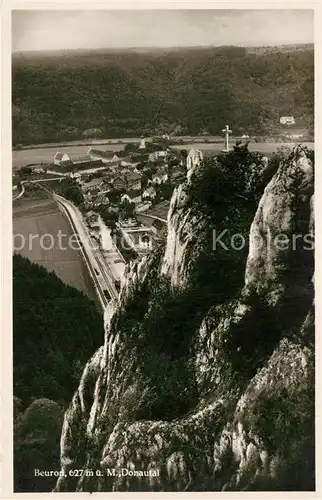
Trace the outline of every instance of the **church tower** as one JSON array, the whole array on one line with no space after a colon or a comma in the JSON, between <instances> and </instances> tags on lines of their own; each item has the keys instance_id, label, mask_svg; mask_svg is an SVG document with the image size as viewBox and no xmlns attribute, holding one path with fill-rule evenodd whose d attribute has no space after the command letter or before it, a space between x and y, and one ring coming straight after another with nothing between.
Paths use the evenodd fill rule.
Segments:
<instances>
[{"instance_id":1,"label":"church tower","mask_svg":"<svg viewBox=\"0 0 322 500\"><path fill-rule=\"evenodd\" d=\"M139 149L142 150L146 148L146 141L144 136L142 134L139 146Z\"/></svg>"}]
</instances>

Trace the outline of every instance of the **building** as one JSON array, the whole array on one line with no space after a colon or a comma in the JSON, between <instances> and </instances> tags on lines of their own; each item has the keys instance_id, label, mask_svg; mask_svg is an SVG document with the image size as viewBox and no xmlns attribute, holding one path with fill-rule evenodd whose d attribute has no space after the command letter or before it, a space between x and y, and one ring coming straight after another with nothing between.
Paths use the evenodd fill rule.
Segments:
<instances>
[{"instance_id":1,"label":"building","mask_svg":"<svg viewBox=\"0 0 322 500\"><path fill-rule=\"evenodd\" d=\"M73 174L77 173L81 175L83 177L87 175L99 172L103 172L110 168L107 165L102 163L101 160L94 160L89 162L85 163L78 164L73 166Z\"/></svg>"},{"instance_id":2,"label":"building","mask_svg":"<svg viewBox=\"0 0 322 500\"><path fill-rule=\"evenodd\" d=\"M157 185L162 184L162 178L158 173L154 173L153 175L152 173L152 177L153 178L149 179L148 184L150 185L152 184Z\"/></svg>"},{"instance_id":3,"label":"building","mask_svg":"<svg viewBox=\"0 0 322 500\"><path fill-rule=\"evenodd\" d=\"M126 184L126 189L131 190L140 190L141 188L141 174L140 174L136 172L129 172L124 175L124 177Z\"/></svg>"},{"instance_id":4,"label":"building","mask_svg":"<svg viewBox=\"0 0 322 500\"><path fill-rule=\"evenodd\" d=\"M294 125L296 122L294 116L283 116L281 117L280 118L280 124L285 125Z\"/></svg>"},{"instance_id":5,"label":"building","mask_svg":"<svg viewBox=\"0 0 322 500\"><path fill-rule=\"evenodd\" d=\"M146 188L142 195L142 199L145 200L154 200L157 194L155 188L153 186L149 186L151 187Z\"/></svg>"},{"instance_id":6,"label":"building","mask_svg":"<svg viewBox=\"0 0 322 500\"><path fill-rule=\"evenodd\" d=\"M94 191L100 189L103 185L103 180L102 178L98 178L82 184L82 189L85 193Z\"/></svg>"},{"instance_id":7,"label":"building","mask_svg":"<svg viewBox=\"0 0 322 500\"><path fill-rule=\"evenodd\" d=\"M157 219L155 219L152 224L151 227L151 228L155 235L156 235L159 237L163 237L166 235L167 229L167 224Z\"/></svg>"},{"instance_id":8,"label":"building","mask_svg":"<svg viewBox=\"0 0 322 500\"><path fill-rule=\"evenodd\" d=\"M80 164L90 163L92 159L91 158L89 155L83 155L81 156L76 156L72 158L71 159L71 160L75 165Z\"/></svg>"},{"instance_id":9,"label":"building","mask_svg":"<svg viewBox=\"0 0 322 500\"><path fill-rule=\"evenodd\" d=\"M81 173L79 172L71 172L70 177L76 179L76 180L78 183L81 178Z\"/></svg>"},{"instance_id":10,"label":"building","mask_svg":"<svg viewBox=\"0 0 322 500\"><path fill-rule=\"evenodd\" d=\"M299 140L303 138L303 134L286 134L286 139L291 140Z\"/></svg>"},{"instance_id":11,"label":"building","mask_svg":"<svg viewBox=\"0 0 322 500\"><path fill-rule=\"evenodd\" d=\"M201 163L203 159L203 154L201 150L197 149L191 149L189 152L188 156L187 154L186 165L188 170L201 164Z\"/></svg>"},{"instance_id":12,"label":"building","mask_svg":"<svg viewBox=\"0 0 322 500\"><path fill-rule=\"evenodd\" d=\"M103 133L102 129L96 128L91 128L93 129L88 129L83 132L83 136L84 136L87 138L93 137L91 138L99 137L103 135Z\"/></svg>"},{"instance_id":13,"label":"building","mask_svg":"<svg viewBox=\"0 0 322 500\"><path fill-rule=\"evenodd\" d=\"M89 155L91 159L96 160L100 159L103 163L108 164L115 162L119 162L120 160L119 156L114 152L112 151L102 151L97 149L91 148L88 151L88 155Z\"/></svg>"},{"instance_id":14,"label":"building","mask_svg":"<svg viewBox=\"0 0 322 500\"><path fill-rule=\"evenodd\" d=\"M101 205L107 205L109 204L109 200L107 196L105 194L101 193L93 200L92 205L94 206L92 207L97 207Z\"/></svg>"},{"instance_id":15,"label":"building","mask_svg":"<svg viewBox=\"0 0 322 500\"><path fill-rule=\"evenodd\" d=\"M116 176L112 182L113 188L119 191L127 189L126 188L126 183L125 179L121 176Z\"/></svg>"},{"instance_id":16,"label":"building","mask_svg":"<svg viewBox=\"0 0 322 500\"><path fill-rule=\"evenodd\" d=\"M153 162L157 161L161 159L165 159L168 153L167 154L167 151L160 150L162 151L157 151L150 153L148 157L148 161Z\"/></svg>"},{"instance_id":17,"label":"building","mask_svg":"<svg viewBox=\"0 0 322 500\"><path fill-rule=\"evenodd\" d=\"M158 168L156 173L158 174L162 181L163 182L167 182L168 180L168 169L167 165L163 165Z\"/></svg>"},{"instance_id":18,"label":"building","mask_svg":"<svg viewBox=\"0 0 322 500\"><path fill-rule=\"evenodd\" d=\"M152 174L152 177L148 182L149 185L154 184L154 185L161 184L168 181L168 174L166 169L164 168L159 168L156 173Z\"/></svg>"},{"instance_id":19,"label":"building","mask_svg":"<svg viewBox=\"0 0 322 500\"><path fill-rule=\"evenodd\" d=\"M136 203L141 203L142 201L141 193L137 191L128 191L128 192L124 194L121 198L122 203L123 202L127 200L128 202L138 204Z\"/></svg>"},{"instance_id":20,"label":"building","mask_svg":"<svg viewBox=\"0 0 322 500\"><path fill-rule=\"evenodd\" d=\"M140 161L133 161L132 157L128 156L126 156L122 158L120 164L121 167L133 167L133 168L137 166L139 162Z\"/></svg>"},{"instance_id":21,"label":"building","mask_svg":"<svg viewBox=\"0 0 322 500\"><path fill-rule=\"evenodd\" d=\"M33 172L36 173L44 173L46 172L45 168L41 167L35 167L34 169L33 167Z\"/></svg>"},{"instance_id":22,"label":"building","mask_svg":"<svg viewBox=\"0 0 322 500\"><path fill-rule=\"evenodd\" d=\"M135 251L140 255L144 255L149 252L154 248L155 244L155 236L151 229L146 227L141 227L137 228L130 228L122 229L122 234L126 243Z\"/></svg>"},{"instance_id":23,"label":"building","mask_svg":"<svg viewBox=\"0 0 322 500\"><path fill-rule=\"evenodd\" d=\"M62 162L71 162L71 160L69 156L65 153L57 152L54 157L54 165L61 165Z\"/></svg>"}]
</instances>

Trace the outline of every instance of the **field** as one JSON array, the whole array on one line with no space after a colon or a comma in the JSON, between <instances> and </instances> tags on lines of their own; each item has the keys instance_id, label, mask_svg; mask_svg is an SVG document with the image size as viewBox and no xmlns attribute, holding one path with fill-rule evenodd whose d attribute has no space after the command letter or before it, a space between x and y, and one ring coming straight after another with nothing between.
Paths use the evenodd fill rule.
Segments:
<instances>
[{"instance_id":1,"label":"field","mask_svg":"<svg viewBox=\"0 0 322 500\"><path fill-rule=\"evenodd\" d=\"M167 215L169 210L170 202L168 201L164 201L154 206L151 209L146 212L146 214L151 215L163 219L167 220ZM144 215L145 214L143 211L142 215Z\"/></svg>"},{"instance_id":2,"label":"field","mask_svg":"<svg viewBox=\"0 0 322 500\"><path fill-rule=\"evenodd\" d=\"M59 147L55 147L39 148L18 150L12 152L12 159L13 169L19 168L25 165L33 165L44 163L53 163L54 157L57 151L60 151L62 153L67 153L73 160L73 157L87 154L90 145L81 145L75 146L69 145L71 146ZM107 149L115 151L119 151L124 149L124 145L120 144L116 144L110 145L110 144L103 147L102 149Z\"/></svg>"},{"instance_id":3,"label":"field","mask_svg":"<svg viewBox=\"0 0 322 500\"><path fill-rule=\"evenodd\" d=\"M95 299L95 292L90 278L80 252L68 245L69 237L73 234L65 218L53 201L43 195L40 199L27 199L21 198L13 203L13 231L14 237L13 244L16 251L25 257L29 258L32 262L37 263L45 267L50 271L54 271L63 282L85 292L90 298ZM59 242L59 234L61 234L61 245Z\"/></svg>"},{"instance_id":4,"label":"field","mask_svg":"<svg viewBox=\"0 0 322 500\"><path fill-rule=\"evenodd\" d=\"M90 146L91 145L73 145L72 143L63 147L45 147L19 150L13 151L12 155L13 169L21 168L21 166L34 164L47 163L52 163L57 150L63 153L66 152L73 160L73 157L86 154ZM224 146L223 140L219 143L192 142L185 144L174 145L171 147L178 149L185 149L189 150L193 148L198 148L205 152L205 154L214 154L220 152ZM251 142L249 148L252 151L258 151L264 154L269 154L275 152L279 147L286 146L294 146L295 143L272 143L268 142L259 143ZM117 151L124 150L124 144L105 144L99 148ZM312 149L314 148L314 142L306 143L305 144ZM235 144L235 139L231 139L230 145Z\"/></svg>"}]
</instances>

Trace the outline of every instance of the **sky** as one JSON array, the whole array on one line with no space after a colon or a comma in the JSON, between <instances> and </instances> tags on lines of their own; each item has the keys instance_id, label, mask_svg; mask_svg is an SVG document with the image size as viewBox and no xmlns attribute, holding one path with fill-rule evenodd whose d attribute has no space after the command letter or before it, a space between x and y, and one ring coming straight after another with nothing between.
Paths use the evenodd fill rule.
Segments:
<instances>
[{"instance_id":1,"label":"sky","mask_svg":"<svg viewBox=\"0 0 322 500\"><path fill-rule=\"evenodd\" d=\"M238 45L243 46L256 46L301 43L314 43L313 24L314 10L214 10L160 10L106 11L28 10L17 10L12 12L12 52L43 50L141 47L168 47Z\"/></svg>"}]
</instances>

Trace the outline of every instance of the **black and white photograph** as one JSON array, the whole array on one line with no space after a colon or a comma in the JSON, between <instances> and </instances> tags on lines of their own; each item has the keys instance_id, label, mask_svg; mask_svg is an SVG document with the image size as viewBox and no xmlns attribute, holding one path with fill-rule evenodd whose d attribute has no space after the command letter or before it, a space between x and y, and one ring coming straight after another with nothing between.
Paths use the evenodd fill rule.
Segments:
<instances>
[{"instance_id":1,"label":"black and white photograph","mask_svg":"<svg viewBox=\"0 0 322 500\"><path fill-rule=\"evenodd\" d=\"M192 492L312 492L316 490L315 436L314 147L315 118L314 9L255 8L213 8L107 9L49 9L40 8L11 10L11 116L12 166L8 166L12 180L12 303L13 493Z\"/></svg>"}]
</instances>

